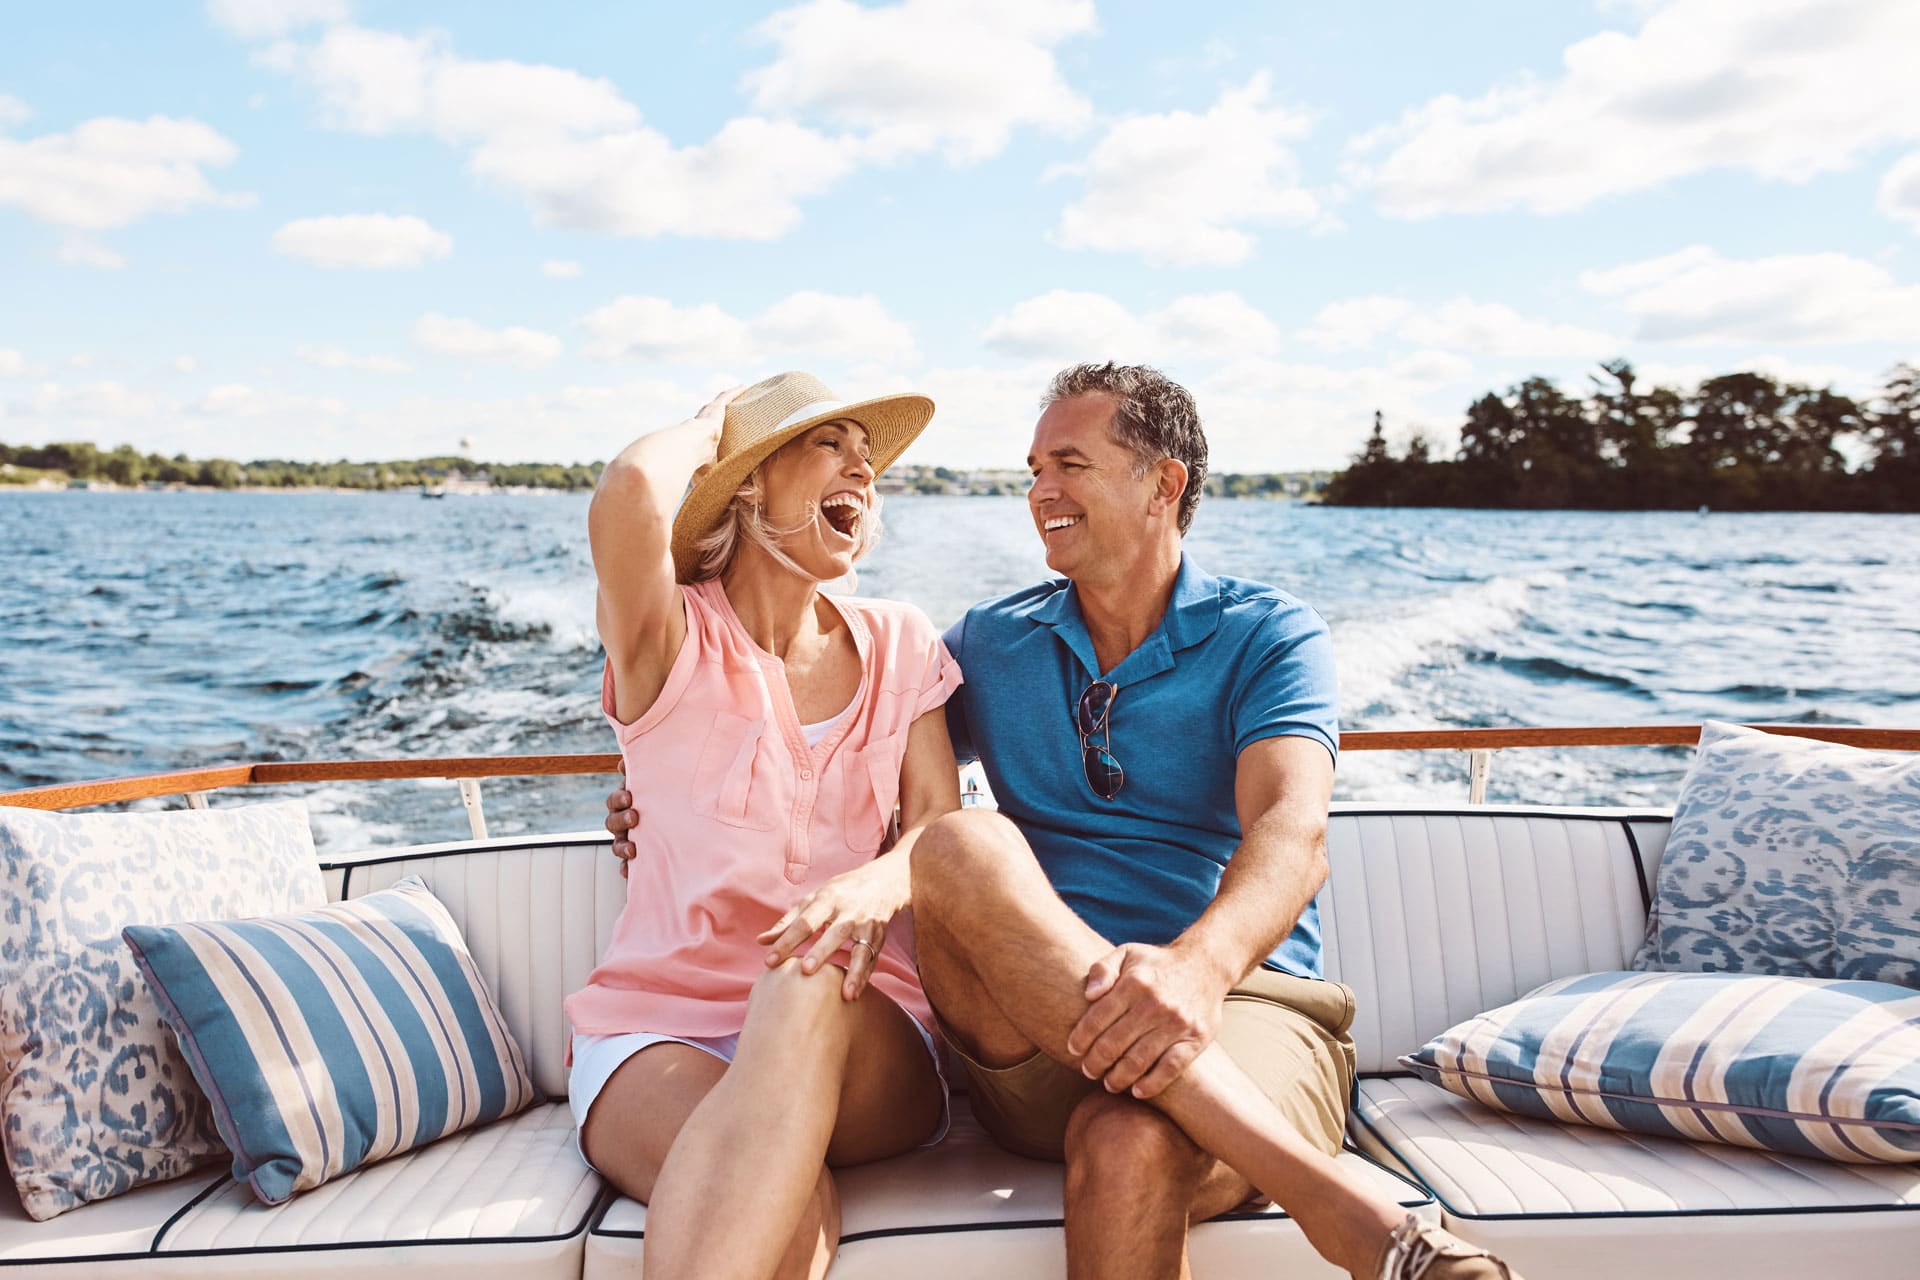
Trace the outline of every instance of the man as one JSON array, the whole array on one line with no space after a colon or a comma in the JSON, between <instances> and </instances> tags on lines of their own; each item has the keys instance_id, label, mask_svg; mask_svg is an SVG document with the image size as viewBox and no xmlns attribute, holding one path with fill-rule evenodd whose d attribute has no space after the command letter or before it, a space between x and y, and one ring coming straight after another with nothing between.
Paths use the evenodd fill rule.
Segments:
<instances>
[{"instance_id":1,"label":"man","mask_svg":"<svg viewBox=\"0 0 1920 1280\"><path fill-rule=\"evenodd\" d=\"M1316 895L1326 876L1324 836L1337 741L1331 643L1319 615L1272 587L1204 574L1181 549L1206 477L1206 444L1191 395L1152 368L1078 365L1053 379L1029 454L1029 511L1059 579L975 606L945 637L968 679L947 706L956 753L981 760L1001 810L950 814L924 832L913 858L913 907L921 976L955 1053L967 1069L974 1112L998 1143L1024 1155L1064 1161L1069 1274L1083 1277L1186 1276L1186 1227L1264 1194L1288 1209L1321 1254L1358 1277L1501 1277L1506 1265L1370 1196L1335 1166L1353 1083L1352 993L1322 979ZM632 823L618 811L607 822L618 840Z\"/></svg>"}]
</instances>

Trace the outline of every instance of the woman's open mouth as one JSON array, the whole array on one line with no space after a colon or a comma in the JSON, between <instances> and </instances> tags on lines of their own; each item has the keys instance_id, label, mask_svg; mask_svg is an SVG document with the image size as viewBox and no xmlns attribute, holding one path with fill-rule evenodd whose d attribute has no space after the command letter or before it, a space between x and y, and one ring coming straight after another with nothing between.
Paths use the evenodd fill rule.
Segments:
<instances>
[{"instance_id":1,"label":"woman's open mouth","mask_svg":"<svg viewBox=\"0 0 1920 1280\"><path fill-rule=\"evenodd\" d=\"M839 535L851 541L856 538L865 509L864 503L852 494L834 494L821 502L820 507L822 519Z\"/></svg>"}]
</instances>

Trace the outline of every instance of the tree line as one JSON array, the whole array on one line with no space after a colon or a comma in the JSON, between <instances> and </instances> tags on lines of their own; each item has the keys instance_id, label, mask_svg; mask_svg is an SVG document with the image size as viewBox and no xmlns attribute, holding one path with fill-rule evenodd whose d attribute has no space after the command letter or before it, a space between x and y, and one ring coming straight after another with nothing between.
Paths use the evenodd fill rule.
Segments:
<instances>
[{"instance_id":1,"label":"tree line","mask_svg":"<svg viewBox=\"0 0 1920 1280\"><path fill-rule=\"evenodd\" d=\"M291 488L314 487L381 490L436 484L454 470L470 476L484 471L495 485L575 490L591 489L596 484L601 464L582 465L477 463L465 458L450 456L377 463L259 460L243 463L224 458L196 460L183 453L171 457L142 453L127 444L109 451L88 443L67 442L36 446L10 446L0 442L0 464L35 471L57 472L77 480L102 480L129 487L152 483L232 490L243 486Z\"/></svg>"},{"instance_id":2,"label":"tree line","mask_svg":"<svg viewBox=\"0 0 1920 1280\"><path fill-rule=\"evenodd\" d=\"M1456 455L1436 458L1431 441L1417 432L1398 455L1389 447L1379 413L1365 446L1325 489L1322 500L1334 504L1530 508L1787 510L1920 512L1920 367L1903 363L1892 370L1878 394L1863 402L1833 391L1780 381L1759 372L1740 372L1707 379L1691 394L1667 387L1643 388L1627 360L1604 363L1586 398L1569 395L1545 377L1531 377L1501 393L1487 393L1467 408Z\"/></svg>"}]
</instances>

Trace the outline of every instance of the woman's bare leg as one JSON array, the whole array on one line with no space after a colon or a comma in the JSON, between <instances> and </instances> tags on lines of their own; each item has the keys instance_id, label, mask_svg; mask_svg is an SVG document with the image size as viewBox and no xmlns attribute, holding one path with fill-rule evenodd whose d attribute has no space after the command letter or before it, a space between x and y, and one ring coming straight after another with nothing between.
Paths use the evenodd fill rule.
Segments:
<instances>
[{"instance_id":1,"label":"woman's bare leg","mask_svg":"<svg viewBox=\"0 0 1920 1280\"><path fill-rule=\"evenodd\" d=\"M823 1273L838 1239L838 1207L824 1163L851 1163L899 1153L924 1140L938 1117L939 1090L930 1059L911 1023L894 1004L872 988L851 1004L840 996L844 971L830 965L809 976L790 960L757 981L734 1063L687 1116L655 1180L647 1224L647 1273L652 1277L735 1277L752 1280L778 1275ZM804 1240L810 1220L820 1223L813 1240ZM791 1271L805 1252L805 1272Z\"/></svg>"}]
</instances>

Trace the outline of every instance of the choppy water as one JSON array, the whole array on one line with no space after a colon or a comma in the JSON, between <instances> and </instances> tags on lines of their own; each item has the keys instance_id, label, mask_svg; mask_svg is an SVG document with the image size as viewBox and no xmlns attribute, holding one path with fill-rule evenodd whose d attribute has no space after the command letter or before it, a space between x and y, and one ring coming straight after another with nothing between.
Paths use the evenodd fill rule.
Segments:
<instances>
[{"instance_id":1,"label":"choppy water","mask_svg":"<svg viewBox=\"0 0 1920 1280\"><path fill-rule=\"evenodd\" d=\"M0 789L248 759L605 751L614 745L597 710L598 668L583 496L498 496L423 502L413 495L0 493ZM1347 728L1691 721L1707 717L1920 727L1920 517L1368 511L1220 501L1204 504L1188 546L1208 569L1274 582L1315 604L1333 625ZM1046 573L1020 499L902 497L886 505L887 536L863 569L861 592L910 599L944 626L974 600L1032 582ZM1637 748L1501 753L1490 798L1591 803L1669 803L1686 752ZM463 837L466 823L453 784L400 782L307 788L322 847ZM495 833L589 829L598 826L602 779L488 781L488 816ZM1338 790L1346 798L1463 797L1464 762L1453 754L1349 753Z\"/></svg>"}]
</instances>

